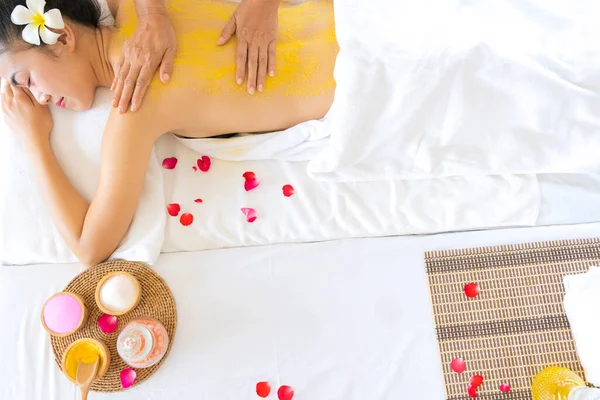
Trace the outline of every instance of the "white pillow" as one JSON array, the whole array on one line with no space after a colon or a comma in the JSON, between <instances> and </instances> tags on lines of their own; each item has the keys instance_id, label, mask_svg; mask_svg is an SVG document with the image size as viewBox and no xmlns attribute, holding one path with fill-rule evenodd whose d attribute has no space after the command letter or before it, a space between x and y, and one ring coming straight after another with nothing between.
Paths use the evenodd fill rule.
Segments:
<instances>
[{"instance_id":1,"label":"white pillow","mask_svg":"<svg viewBox=\"0 0 600 400\"><path fill-rule=\"evenodd\" d=\"M0 264L59 263L75 262L76 259L53 225L25 153L18 139L10 132L2 120L0 129ZM99 179L102 134L110 111L111 92L107 89L97 90L95 105L91 110L81 113L72 112L51 106L54 124L51 140L53 150L66 175L81 195L89 201L93 198ZM164 213L165 204L161 168L156 157L151 157L141 198L130 229L120 246L111 258L118 258L153 263L159 255L163 242L166 219Z\"/></svg>"},{"instance_id":2,"label":"white pillow","mask_svg":"<svg viewBox=\"0 0 600 400\"><path fill-rule=\"evenodd\" d=\"M568 1L522 0L516 2L431 0L422 2L389 0L375 0L371 2L335 2L335 14L340 50L335 69L337 86L334 103L327 119L331 136L329 148L312 161L307 171L318 179L338 181L373 180L384 178L408 179L476 174L598 172L600 168L600 29L597 18L600 13L600 2L581 0Z\"/></svg>"}]
</instances>

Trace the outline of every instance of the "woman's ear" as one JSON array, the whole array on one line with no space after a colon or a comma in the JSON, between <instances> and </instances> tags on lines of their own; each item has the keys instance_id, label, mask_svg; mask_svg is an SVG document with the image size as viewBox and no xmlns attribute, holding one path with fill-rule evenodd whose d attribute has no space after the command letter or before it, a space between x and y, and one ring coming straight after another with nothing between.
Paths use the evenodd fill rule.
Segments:
<instances>
[{"instance_id":1,"label":"woman's ear","mask_svg":"<svg viewBox=\"0 0 600 400\"><path fill-rule=\"evenodd\" d=\"M60 35L55 44L51 46L52 52L57 56L74 52L76 48L76 38L75 33L69 24L65 24L64 28L59 30L55 29L50 29L54 32L60 34Z\"/></svg>"}]
</instances>

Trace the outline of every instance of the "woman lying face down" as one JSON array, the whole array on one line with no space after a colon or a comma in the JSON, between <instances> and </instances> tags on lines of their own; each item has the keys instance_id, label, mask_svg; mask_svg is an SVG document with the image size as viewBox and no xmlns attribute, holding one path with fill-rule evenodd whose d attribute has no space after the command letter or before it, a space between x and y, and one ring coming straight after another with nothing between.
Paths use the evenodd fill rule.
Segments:
<instances>
[{"instance_id":1,"label":"woman lying face down","mask_svg":"<svg viewBox=\"0 0 600 400\"><path fill-rule=\"evenodd\" d=\"M170 0L168 12L179 43L172 78L168 85L155 77L139 110L122 114L113 108L108 119L102 141L100 182L91 202L79 194L67 179L51 149L49 139L53 124L48 105L82 112L92 107L96 88L111 86L123 44L135 28L137 21L133 0L110 3L116 22L114 26L100 26L101 8L92 0L4 0L0 4L0 75L3 79L2 104L5 123L22 141L55 224L67 244L82 263L92 265L106 260L119 245L126 233L136 210L152 148L158 137L169 132L192 138L201 138L236 132L260 132L282 130L304 121L323 117L331 105L335 88L333 69L338 49L334 32L333 10L331 2L313 0L299 6L280 8L280 15L276 77L270 77L263 93L250 94L235 82L235 42L220 46L215 45L223 25L236 5L210 0Z\"/></svg>"}]
</instances>

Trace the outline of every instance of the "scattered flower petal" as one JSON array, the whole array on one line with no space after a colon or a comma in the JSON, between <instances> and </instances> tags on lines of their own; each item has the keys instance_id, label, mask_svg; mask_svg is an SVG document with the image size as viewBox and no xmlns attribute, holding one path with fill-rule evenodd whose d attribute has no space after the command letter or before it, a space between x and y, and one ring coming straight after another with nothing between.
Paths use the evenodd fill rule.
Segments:
<instances>
[{"instance_id":1,"label":"scattered flower petal","mask_svg":"<svg viewBox=\"0 0 600 400\"><path fill-rule=\"evenodd\" d=\"M464 360L461 358L456 358L450 364L453 371L460 374L460 373L464 372L466 368L466 364Z\"/></svg>"},{"instance_id":2,"label":"scattered flower petal","mask_svg":"<svg viewBox=\"0 0 600 400\"><path fill-rule=\"evenodd\" d=\"M471 398L476 398L477 396L476 391L476 387L471 384L468 384L467 388L468 394Z\"/></svg>"},{"instance_id":3,"label":"scattered flower petal","mask_svg":"<svg viewBox=\"0 0 600 400\"><path fill-rule=\"evenodd\" d=\"M189 213L185 213L181 215L180 219L180 223L184 226L188 226L192 224L193 222L193 215Z\"/></svg>"},{"instance_id":4,"label":"scattered flower petal","mask_svg":"<svg viewBox=\"0 0 600 400\"><path fill-rule=\"evenodd\" d=\"M269 382L258 382L256 385L256 392L259 397L265 398L269 396L271 389Z\"/></svg>"},{"instance_id":5,"label":"scattered flower petal","mask_svg":"<svg viewBox=\"0 0 600 400\"><path fill-rule=\"evenodd\" d=\"M135 381L137 376L135 371L130 368L129 368L122 370L120 373L120 380L121 378L122 387L126 389L127 388L131 387Z\"/></svg>"},{"instance_id":6,"label":"scattered flower petal","mask_svg":"<svg viewBox=\"0 0 600 400\"><path fill-rule=\"evenodd\" d=\"M250 171L246 171L242 176L244 177L245 181L245 182L244 186L246 191L249 191L256 188L259 184L260 182L256 177L255 173Z\"/></svg>"},{"instance_id":7,"label":"scattered flower petal","mask_svg":"<svg viewBox=\"0 0 600 400\"><path fill-rule=\"evenodd\" d=\"M246 217L246 221L250 223L254 222L257 218L257 214L255 209L251 208L241 208L241 210L244 214Z\"/></svg>"},{"instance_id":8,"label":"scattered flower petal","mask_svg":"<svg viewBox=\"0 0 600 400\"><path fill-rule=\"evenodd\" d=\"M176 217L179 213L181 209L179 204L177 203L172 203L167 205L167 210L170 216Z\"/></svg>"},{"instance_id":9,"label":"scattered flower petal","mask_svg":"<svg viewBox=\"0 0 600 400\"><path fill-rule=\"evenodd\" d=\"M290 400L292 399L294 395L294 391L290 386L284 385L279 388L278 393L278 399L281 400Z\"/></svg>"},{"instance_id":10,"label":"scattered flower petal","mask_svg":"<svg viewBox=\"0 0 600 400\"><path fill-rule=\"evenodd\" d=\"M476 388L481 385L484 379L483 376L479 375L475 375L471 377L470 381L470 385L471 385L475 388Z\"/></svg>"},{"instance_id":11,"label":"scattered flower petal","mask_svg":"<svg viewBox=\"0 0 600 400\"><path fill-rule=\"evenodd\" d=\"M478 284L476 283L469 283L464 285L464 291L467 297L472 298L476 297L480 292L480 288Z\"/></svg>"},{"instance_id":12,"label":"scattered flower petal","mask_svg":"<svg viewBox=\"0 0 600 400\"><path fill-rule=\"evenodd\" d=\"M196 203L203 203L203 200L200 198L198 198L193 201Z\"/></svg>"},{"instance_id":13,"label":"scattered flower petal","mask_svg":"<svg viewBox=\"0 0 600 400\"><path fill-rule=\"evenodd\" d=\"M292 185L287 184L285 185L284 185L282 189L283 193L284 196L289 197L293 195L295 191Z\"/></svg>"},{"instance_id":14,"label":"scattered flower petal","mask_svg":"<svg viewBox=\"0 0 600 400\"><path fill-rule=\"evenodd\" d=\"M102 314L98 319L97 321L100 329L105 333L111 334L112 333L116 330L118 324L118 320L116 316L111 315L107 314Z\"/></svg>"},{"instance_id":15,"label":"scattered flower petal","mask_svg":"<svg viewBox=\"0 0 600 400\"><path fill-rule=\"evenodd\" d=\"M260 181L257 179L254 179L250 180L246 180L244 186L246 191L250 191L250 190L254 189L259 186Z\"/></svg>"},{"instance_id":16,"label":"scattered flower petal","mask_svg":"<svg viewBox=\"0 0 600 400\"><path fill-rule=\"evenodd\" d=\"M165 158L162 163L162 167L165 169L173 169L176 167L178 160L177 158L173 157L169 158Z\"/></svg>"},{"instance_id":17,"label":"scattered flower petal","mask_svg":"<svg viewBox=\"0 0 600 400\"><path fill-rule=\"evenodd\" d=\"M500 391L504 393L506 393L510 392L511 388L510 385L506 384L501 384L499 388Z\"/></svg>"},{"instance_id":18,"label":"scattered flower petal","mask_svg":"<svg viewBox=\"0 0 600 400\"><path fill-rule=\"evenodd\" d=\"M197 164L199 169L203 172L207 172L210 168L211 164L211 159L207 156L202 156L201 158L197 160Z\"/></svg>"},{"instance_id":19,"label":"scattered flower petal","mask_svg":"<svg viewBox=\"0 0 600 400\"><path fill-rule=\"evenodd\" d=\"M197 171L199 169L195 166L193 166L193 171Z\"/></svg>"}]
</instances>

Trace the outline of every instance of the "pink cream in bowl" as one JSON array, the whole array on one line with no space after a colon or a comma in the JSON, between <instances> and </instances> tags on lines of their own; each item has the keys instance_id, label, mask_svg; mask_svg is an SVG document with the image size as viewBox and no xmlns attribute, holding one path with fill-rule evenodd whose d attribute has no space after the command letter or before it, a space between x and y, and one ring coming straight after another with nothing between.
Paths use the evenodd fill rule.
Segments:
<instances>
[{"instance_id":1,"label":"pink cream in bowl","mask_svg":"<svg viewBox=\"0 0 600 400\"><path fill-rule=\"evenodd\" d=\"M67 336L77 331L86 321L88 313L83 301L78 295L67 292L60 292L49 298L44 305L42 312L42 323L44 327L51 335L58 336Z\"/></svg>"}]
</instances>

